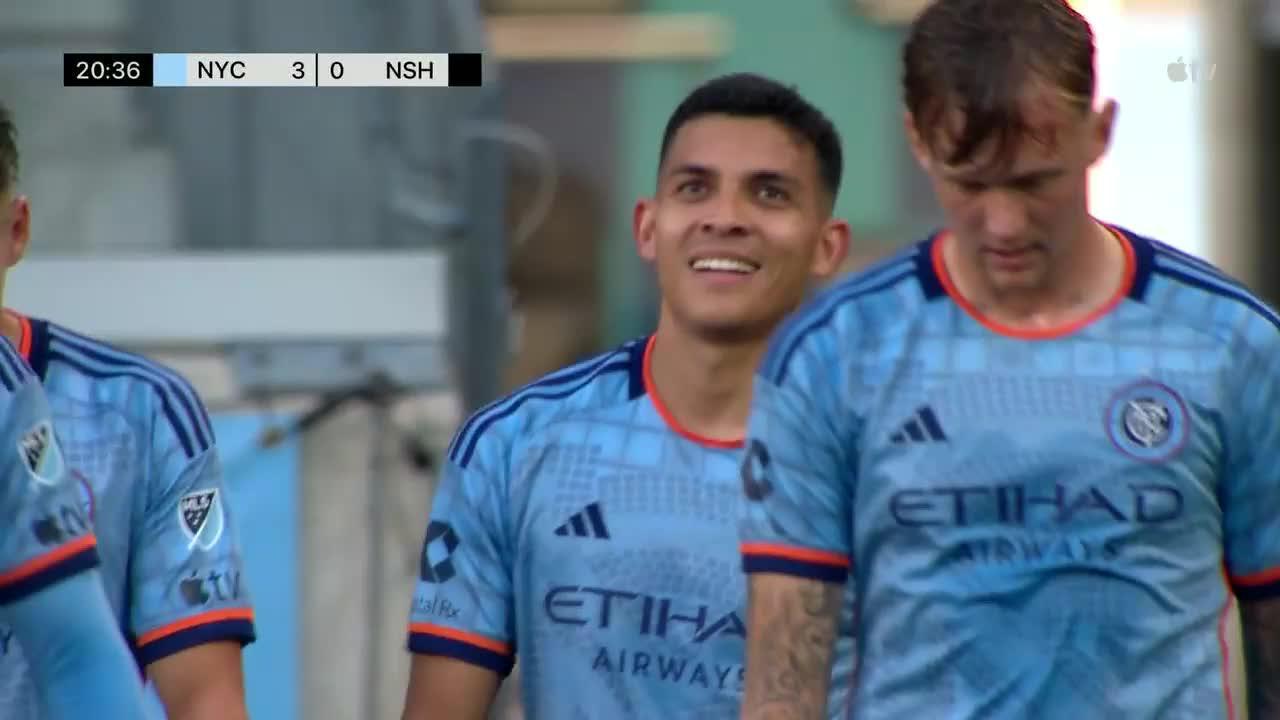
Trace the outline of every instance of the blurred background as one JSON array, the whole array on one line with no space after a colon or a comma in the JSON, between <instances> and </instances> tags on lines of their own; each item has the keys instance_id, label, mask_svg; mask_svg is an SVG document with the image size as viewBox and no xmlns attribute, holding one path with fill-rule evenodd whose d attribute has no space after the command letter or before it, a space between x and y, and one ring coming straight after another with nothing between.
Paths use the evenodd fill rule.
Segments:
<instances>
[{"instance_id":1,"label":"blurred background","mask_svg":"<svg viewBox=\"0 0 1280 720\"><path fill-rule=\"evenodd\" d=\"M654 284L630 243L631 208L653 185L661 129L676 103L696 84L724 71L751 70L793 83L838 122L848 167L837 210L856 230L851 270L918 238L940 221L928 188L912 163L900 130L898 52L919 0L733 0L361 0L6 0L0 15L0 98L16 115L22 159L20 189L33 200L34 228L30 256L11 276L7 301L15 308L157 357L187 374L213 411L257 607L260 639L246 654L252 716L274 720L398 718L407 675L404 630L438 456L461 417L519 383L649 330L655 318ZM1093 201L1097 216L1154 236L1222 265L1274 302L1280 295L1279 209L1270 203L1280 182L1280 0L1076 0L1098 33L1100 90L1121 105L1114 149L1094 174ZM486 52L485 85L478 89L63 89L61 52L101 50L160 52Z\"/></svg>"}]
</instances>

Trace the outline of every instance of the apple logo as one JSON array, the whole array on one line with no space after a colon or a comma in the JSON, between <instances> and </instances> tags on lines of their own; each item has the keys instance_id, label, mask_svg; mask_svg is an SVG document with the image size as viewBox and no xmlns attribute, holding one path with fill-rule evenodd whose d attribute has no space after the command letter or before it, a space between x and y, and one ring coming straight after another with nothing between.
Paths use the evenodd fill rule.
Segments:
<instances>
[{"instance_id":1,"label":"apple logo","mask_svg":"<svg viewBox=\"0 0 1280 720\"><path fill-rule=\"evenodd\" d=\"M193 571L191 576L185 579L180 582L180 592L185 602L190 606L197 606L206 604L209 600L209 595L204 588L204 581Z\"/></svg>"},{"instance_id":2,"label":"apple logo","mask_svg":"<svg viewBox=\"0 0 1280 720\"><path fill-rule=\"evenodd\" d=\"M59 544L63 541L65 536L55 517L50 514L33 521L32 528L33 533L38 541L45 545L55 545Z\"/></svg>"},{"instance_id":3,"label":"apple logo","mask_svg":"<svg viewBox=\"0 0 1280 720\"><path fill-rule=\"evenodd\" d=\"M1187 80L1188 76L1186 68L1186 64L1180 56L1175 62L1170 63L1167 67L1167 74L1170 80L1174 82L1183 82Z\"/></svg>"}]
</instances>

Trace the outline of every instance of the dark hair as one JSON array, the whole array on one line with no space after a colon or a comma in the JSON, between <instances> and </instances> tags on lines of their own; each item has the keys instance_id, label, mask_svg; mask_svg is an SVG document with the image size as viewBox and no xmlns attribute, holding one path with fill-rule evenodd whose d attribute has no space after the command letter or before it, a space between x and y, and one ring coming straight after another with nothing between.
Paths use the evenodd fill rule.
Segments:
<instances>
[{"instance_id":1,"label":"dark hair","mask_svg":"<svg viewBox=\"0 0 1280 720\"><path fill-rule=\"evenodd\" d=\"M0 104L0 193L8 191L15 185L17 180L19 159L16 136L16 127L7 108Z\"/></svg>"},{"instance_id":2,"label":"dark hair","mask_svg":"<svg viewBox=\"0 0 1280 720\"><path fill-rule=\"evenodd\" d=\"M663 134L659 160L659 166L665 161L669 147L678 131L687 123L701 116L719 114L739 117L772 119L800 136L814 148L822 184L833 198L838 194L842 173L842 148L838 131L824 114L799 94L797 90L760 75L748 73L737 73L717 77L694 89L677 107L669 119Z\"/></svg>"},{"instance_id":3,"label":"dark hair","mask_svg":"<svg viewBox=\"0 0 1280 720\"><path fill-rule=\"evenodd\" d=\"M995 161L1007 160L1020 137L1031 132L1022 113L1023 94L1032 81L1042 81L1073 107L1086 111L1091 107L1095 90L1094 37L1089 23L1064 0L936 0L915 19L903 50L903 99L924 142L932 147L953 111L959 111L963 124L953 135L954 145L945 161L952 165L969 162L980 147L994 138L997 150Z\"/></svg>"}]
</instances>

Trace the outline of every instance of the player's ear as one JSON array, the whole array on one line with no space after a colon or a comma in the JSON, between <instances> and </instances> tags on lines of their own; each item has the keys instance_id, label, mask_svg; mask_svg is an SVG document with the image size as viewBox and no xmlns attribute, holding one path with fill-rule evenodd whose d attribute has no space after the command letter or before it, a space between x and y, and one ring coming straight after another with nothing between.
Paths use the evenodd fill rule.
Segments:
<instances>
[{"instance_id":1,"label":"player's ear","mask_svg":"<svg viewBox=\"0 0 1280 720\"><path fill-rule=\"evenodd\" d=\"M904 129L910 149L918 164L927 172L931 166L929 150L920 134L913 114L908 110L904 110L903 117Z\"/></svg>"},{"instance_id":2,"label":"player's ear","mask_svg":"<svg viewBox=\"0 0 1280 720\"><path fill-rule=\"evenodd\" d=\"M656 259L655 234L656 215L655 210L655 201L649 197L637 201L633 214L633 234L639 256L646 261L652 262Z\"/></svg>"},{"instance_id":3,"label":"player's ear","mask_svg":"<svg viewBox=\"0 0 1280 720\"><path fill-rule=\"evenodd\" d=\"M1118 108L1117 102L1113 99L1106 101L1101 109L1091 112L1089 130L1090 134L1089 165L1093 165L1101 159L1108 149L1111 141Z\"/></svg>"},{"instance_id":4,"label":"player's ear","mask_svg":"<svg viewBox=\"0 0 1280 720\"><path fill-rule=\"evenodd\" d=\"M850 225L845 221L838 218L831 218L825 224L815 249L811 266L811 274L820 279L825 279L837 272L847 257L851 236Z\"/></svg>"},{"instance_id":5,"label":"player's ear","mask_svg":"<svg viewBox=\"0 0 1280 720\"><path fill-rule=\"evenodd\" d=\"M3 239L4 246L0 253L0 257L3 261L5 267L11 267L18 263L24 256L29 243L31 222L30 205L29 199L22 195L18 195L9 201L10 205L8 216L8 222L3 229Z\"/></svg>"}]
</instances>

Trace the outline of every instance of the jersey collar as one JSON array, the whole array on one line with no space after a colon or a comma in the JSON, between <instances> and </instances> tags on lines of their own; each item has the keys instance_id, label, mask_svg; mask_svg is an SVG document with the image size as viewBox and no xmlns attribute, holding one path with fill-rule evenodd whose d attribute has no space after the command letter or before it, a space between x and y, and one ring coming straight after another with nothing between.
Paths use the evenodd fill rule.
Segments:
<instances>
[{"instance_id":1,"label":"jersey collar","mask_svg":"<svg viewBox=\"0 0 1280 720\"><path fill-rule=\"evenodd\" d=\"M1090 316L1066 326L1039 331L1032 334L1004 327L984 317L957 291L948 274L942 260L942 244L949 234L947 230L940 230L921 243L916 254L916 262L921 285L928 300L949 298L981 324L999 334L1030 339L1042 339L1070 334L1091 323L1109 312L1125 298L1143 302L1151 275L1154 250L1149 240L1116 225L1106 224L1108 228L1124 246L1126 258L1126 271L1124 284L1110 302Z\"/></svg>"},{"instance_id":2,"label":"jersey collar","mask_svg":"<svg viewBox=\"0 0 1280 720\"><path fill-rule=\"evenodd\" d=\"M15 318L19 324L19 340L17 346L19 353L39 377L44 380L48 364L49 342L48 323L43 320L31 318L6 308L4 312Z\"/></svg>"}]
</instances>

